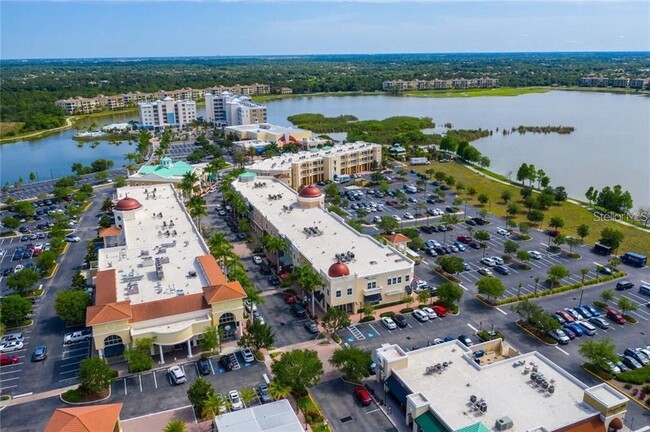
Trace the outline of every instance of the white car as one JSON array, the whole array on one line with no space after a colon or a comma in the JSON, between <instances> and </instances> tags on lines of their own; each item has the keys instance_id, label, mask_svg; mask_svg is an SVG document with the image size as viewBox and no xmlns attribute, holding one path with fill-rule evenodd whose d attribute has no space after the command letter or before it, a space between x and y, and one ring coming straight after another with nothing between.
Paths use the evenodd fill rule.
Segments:
<instances>
[{"instance_id":1,"label":"white car","mask_svg":"<svg viewBox=\"0 0 650 432\"><path fill-rule=\"evenodd\" d=\"M493 267L497 264L496 263L493 259L486 257L480 260L481 263L488 266L489 267Z\"/></svg>"},{"instance_id":2,"label":"white car","mask_svg":"<svg viewBox=\"0 0 650 432\"><path fill-rule=\"evenodd\" d=\"M71 235L67 236L66 236L64 240L67 242L78 242L80 241L80 237Z\"/></svg>"},{"instance_id":3,"label":"white car","mask_svg":"<svg viewBox=\"0 0 650 432\"><path fill-rule=\"evenodd\" d=\"M373 218L373 222L376 223L380 223L382 222L382 218L379 216L374 216Z\"/></svg>"},{"instance_id":4,"label":"white car","mask_svg":"<svg viewBox=\"0 0 650 432\"><path fill-rule=\"evenodd\" d=\"M0 353L6 353L15 351L23 349L23 342L18 340L12 340L0 345Z\"/></svg>"},{"instance_id":5,"label":"white car","mask_svg":"<svg viewBox=\"0 0 650 432\"><path fill-rule=\"evenodd\" d=\"M51 244L49 243L45 243L44 248L43 246L43 251L46 251L51 249Z\"/></svg>"},{"instance_id":6,"label":"white car","mask_svg":"<svg viewBox=\"0 0 650 432\"><path fill-rule=\"evenodd\" d=\"M428 288L429 284L425 281L420 279L417 279L412 282L412 286L414 290L418 292Z\"/></svg>"},{"instance_id":7,"label":"white car","mask_svg":"<svg viewBox=\"0 0 650 432\"><path fill-rule=\"evenodd\" d=\"M424 322L429 320L429 316L423 311L419 309L415 309L412 313L412 314L418 321L423 322Z\"/></svg>"},{"instance_id":8,"label":"white car","mask_svg":"<svg viewBox=\"0 0 650 432\"><path fill-rule=\"evenodd\" d=\"M501 257L497 256L493 256L492 258L491 256L492 262L493 260L496 264L497 265L504 265L505 263L503 259Z\"/></svg>"},{"instance_id":9,"label":"white car","mask_svg":"<svg viewBox=\"0 0 650 432\"><path fill-rule=\"evenodd\" d=\"M407 212L403 216L404 218L410 220L414 219L414 216Z\"/></svg>"},{"instance_id":10,"label":"white car","mask_svg":"<svg viewBox=\"0 0 650 432\"><path fill-rule=\"evenodd\" d=\"M481 267L483 268L479 268L478 271L479 273L485 276L491 276L493 275L492 271L489 268L485 267Z\"/></svg>"},{"instance_id":11,"label":"white car","mask_svg":"<svg viewBox=\"0 0 650 432\"><path fill-rule=\"evenodd\" d=\"M395 330L397 327L394 321L389 317L382 317L381 320L382 325L388 329L389 330Z\"/></svg>"},{"instance_id":12,"label":"white car","mask_svg":"<svg viewBox=\"0 0 650 432\"><path fill-rule=\"evenodd\" d=\"M24 269L24 266L22 264L18 264L14 269L14 274L16 274L20 272L20 271Z\"/></svg>"},{"instance_id":13,"label":"white car","mask_svg":"<svg viewBox=\"0 0 650 432\"><path fill-rule=\"evenodd\" d=\"M41 242L34 244L34 249L37 250L43 250L43 243L39 243Z\"/></svg>"},{"instance_id":14,"label":"white car","mask_svg":"<svg viewBox=\"0 0 650 432\"><path fill-rule=\"evenodd\" d=\"M612 362L608 360L604 360L604 362L608 367L610 372L615 375L621 373L621 370L617 365Z\"/></svg>"},{"instance_id":15,"label":"white car","mask_svg":"<svg viewBox=\"0 0 650 432\"><path fill-rule=\"evenodd\" d=\"M529 255L533 258L538 260L542 258L542 254L539 252L535 250L531 250L533 251L529 251Z\"/></svg>"},{"instance_id":16,"label":"white car","mask_svg":"<svg viewBox=\"0 0 650 432\"><path fill-rule=\"evenodd\" d=\"M2 336L0 340L0 345L5 344L9 342L15 341L16 342L23 342L24 340L24 335L21 333L13 333L15 334L10 334Z\"/></svg>"},{"instance_id":17,"label":"white car","mask_svg":"<svg viewBox=\"0 0 650 432\"><path fill-rule=\"evenodd\" d=\"M187 381L186 376L183 370L178 366L173 366L168 369L168 374L171 386L172 385L179 385L184 383Z\"/></svg>"},{"instance_id":18,"label":"white car","mask_svg":"<svg viewBox=\"0 0 650 432\"><path fill-rule=\"evenodd\" d=\"M427 240L426 243L427 248L430 248L441 247L441 245L438 241L431 239L429 240Z\"/></svg>"},{"instance_id":19,"label":"white car","mask_svg":"<svg viewBox=\"0 0 650 432\"><path fill-rule=\"evenodd\" d=\"M253 353L251 349L249 348L245 348L241 351L243 359L247 363L251 363L255 361L255 358Z\"/></svg>"},{"instance_id":20,"label":"white car","mask_svg":"<svg viewBox=\"0 0 650 432\"><path fill-rule=\"evenodd\" d=\"M243 409L244 406L239 393L237 390L231 390L228 395L232 410L238 410Z\"/></svg>"},{"instance_id":21,"label":"white car","mask_svg":"<svg viewBox=\"0 0 650 432\"><path fill-rule=\"evenodd\" d=\"M401 220L401 218L400 217L396 215L392 215L393 219L398 222L402 221Z\"/></svg>"},{"instance_id":22,"label":"white car","mask_svg":"<svg viewBox=\"0 0 650 432\"><path fill-rule=\"evenodd\" d=\"M429 319L433 319L437 318L437 315L433 309L429 307L424 307L420 309L425 313L426 313Z\"/></svg>"},{"instance_id":23,"label":"white car","mask_svg":"<svg viewBox=\"0 0 650 432\"><path fill-rule=\"evenodd\" d=\"M499 228L496 230L497 234L507 237L511 236L510 235L510 232L502 228Z\"/></svg>"},{"instance_id":24,"label":"white car","mask_svg":"<svg viewBox=\"0 0 650 432\"><path fill-rule=\"evenodd\" d=\"M249 313L257 311L257 308L255 304L250 301L251 300L246 299L247 300L244 300L245 311Z\"/></svg>"},{"instance_id":25,"label":"white car","mask_svg":"<svg viewBox=\"0 0 650 432\"><path fill-rule=\"evenodd\" d=\"M257 265L261 265L263 263L263 259L259 256L255 255L253 257L253 262Z\"/></svg>"}]
</instances>

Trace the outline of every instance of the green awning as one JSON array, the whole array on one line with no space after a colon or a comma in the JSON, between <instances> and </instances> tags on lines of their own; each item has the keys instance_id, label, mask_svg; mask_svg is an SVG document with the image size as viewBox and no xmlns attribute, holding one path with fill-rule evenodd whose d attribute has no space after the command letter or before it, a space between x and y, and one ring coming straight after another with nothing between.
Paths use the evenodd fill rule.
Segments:
<instances>
[{"instance_id":1,"label":"green awning","mask_svg":"<svg viewBox=\"0 0 650 432\"><path fill-rule=\"evenodd\" d=\"M491 430L481 422L465 427L464 428L456 430L455 432L490 432Z\"/></svg>"},{"instance_id":2,"label":"green awning","mask_svg":"<svg viewBox=\"0 0 650 432\"><path fill-rule=\"evenodd\" d=\"M429 410L419 416L415 419L416 425L417 423L422 432L449 432L449 430L445 427L442 424Z\"/></svg>"}]
</instances>

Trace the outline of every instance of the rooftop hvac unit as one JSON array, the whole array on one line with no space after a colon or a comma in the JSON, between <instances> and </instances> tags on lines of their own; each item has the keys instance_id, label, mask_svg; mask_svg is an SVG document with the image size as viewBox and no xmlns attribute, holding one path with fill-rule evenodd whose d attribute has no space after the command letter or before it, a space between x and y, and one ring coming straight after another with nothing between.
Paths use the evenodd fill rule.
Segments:
<instances>
[{"instance_id":1,"label":"rooftop hvac unit","mask_svg":"<svg viewBox=\"0 0 650 432\"><path fill-rule=\"evenodd\" d=\"M499 431L502 431L513 428L513 422L507 415L496 420L495 424L495 428Z\"/></svg>"}]
</instances>

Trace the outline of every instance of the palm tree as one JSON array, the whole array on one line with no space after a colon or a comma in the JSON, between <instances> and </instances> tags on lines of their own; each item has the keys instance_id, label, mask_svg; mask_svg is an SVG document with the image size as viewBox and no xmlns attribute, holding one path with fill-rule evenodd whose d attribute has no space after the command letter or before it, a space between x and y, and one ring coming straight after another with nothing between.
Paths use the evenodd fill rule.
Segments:
<instances>
[{"instance_id":1,"label":"palm tree","mask_svg":"<svg viewBox=\"0 0 650 432\"><path fill-rule=\"evenodd\" d=\"M223 395L218 394L214 394L204 401L204 402L202 415L206 417L213 417L219 414L226 406L226 401Z\"/></svg>"},{"instance_id":2,"label":"palm tree","mask_svg":"<svg viewBox=\"0 0 650 432\"><path fill-rule=\"evenodd\" d=\"M245 406L248 406L252 400L256 398L257 394L255 390L251 387L246 387L240 390L240 396Z\"/></svg>"},{"instance_id":3,"label":"palm tree","mask_svg":"<svg viewBox=\"0 0 650 432\"><path fill-rule=\"evenodd\" d=\"M297 279L298 283L303 291L304 292L310 292L311 302L312 316L316 315L315 314L315 291L320 287L324 286L324 282L320 274L315 272L312 267L308 266L301 266Z\"/></svg>"},{"instance_id":4,"label":"palm tree","mask_svg":"<svg viewBox=\"0 0 650 432\"><path fill-rule=\"evenodd\" d=\"M269 392L273 399L277 400L285 398L291 394L291 388L287 386L284 386L276 381L273 381L269 386Z\"/></svg>"},{"instance_id":5,"label":"palm tree","mask_svg":"<svg viewBox=\"0 0 650 432\"><path fill-rule=\"evenodd\" d=\"M179 419L171 419L167 424L163 430L163 432L186 432L187 430L187 426L185 422Z\"/></svg>"},{"instance_id":6,"label":"palm tree","mask_svg":"<svg viewBox=\"0 0 650 432\"><path fill-rule=\"evenodd\" d=\"M288 249L288 245L284 238L277 236L272 236L267 234L263 236L262 241L263 247L265 248L266 252L276 256L276 264L279 269L280 263L279 259L280 255L280 252L284 252Z\"/></svg>"},{"instance_id":7,"label":"palm tree","mask_svg":"<svg viewBox=\"0 0 650 432\"><path fill-rule=\"evenodd\" d=\"M453 214L445 213L442 217L442 221L446 228L443 234L443 243L446 243L446 235L449 225L454 225L458 223L459 221L457 215Z\"/></svg>"},{"instance_id":8,"label":"palm tree","mask_svg":"<svg viewBox=\"0 0 650 432\"><path fill-rule=\"evenodd\" d=\"M189 211L191 217L196 219L199 232L201 231L201 216L207 215L207 209L206 211L205 201L202 197L197 195L198 196L192 196L189 200L186 205Z\"/></svg>"},{"instance_id":9,"label":"palm tree","mask_svg":"<svg viewBox=\"0 0 650 432\"><path fill-rule=\"evenodd\" d=\"M265 302L265 298L266 297L262 296L261 291L259 291L253 288L254 289L245 289L246 295L246 300L247 300L253 304L260 304Z\"/></svg>"},{"instance_id":10,"label":"palm tree","mask_svg":"<svg viewBox=\"0 0 650 432\"><path fill-rule=\"evenodd\" d=\"M271 157L276 155L280 153L280 149L277 143L278 142L272 142L264 148L264 152L263 153L264 157Z\"/></svg>"},{"instance_id":11,"label":"palm tree","mask_svg":"<svg viewBox=\"0 0 650 432\"><path fill-rule=\"evenodd\" d=\"M535 277L534 280L535 284L534 291L534 295L536 295L538 287L538 286L540 279L539 277Z\"/></svg>"}]
</instances>

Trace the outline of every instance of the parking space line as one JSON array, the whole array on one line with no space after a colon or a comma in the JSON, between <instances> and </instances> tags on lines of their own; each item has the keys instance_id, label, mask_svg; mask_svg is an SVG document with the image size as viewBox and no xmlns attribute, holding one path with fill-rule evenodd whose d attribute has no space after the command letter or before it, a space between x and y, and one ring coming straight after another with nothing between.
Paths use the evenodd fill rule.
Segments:
<instances>
[{"instance_id":1,"label":"parking space line","mask_svg":"<svg viewBox=\"0 0 650 432\"><path fill-rule=\"evenodd\" d=\"M503 315L507 315L507 313L498 307L494 308L503 314Z\"/></svg>"},{"instance_id":2,"label":"parking space line","mask_svg":"<svg viewBox=\"0 0 650 432\"><path fill-rule=\"evenodd\" d=\"M127 386L126 378L124 378L124 386L125 396L128 395Z\"/></svg>"},{"instance_id":3,"label":"parking space line","mask_svg":"<svg viewBox=\"0 0 650 432\"><path fill-rule=\"evenodd\" d=\"M458 285L466 291L468 291L468 288L462 285L462 283L458 283L460 284Z\"/></svg>"},{"instance_id":4,"label":"parking space line","mask_svg":"<svg viewBox=\"0 0 650 432\"><path fill-rule=\"evenodd\" d=\"M63 371L59 373L62 375L68 374L72 373L75 373L79 371L78 367L77 369L72 370L68 371Z\"/></svg>"},{"instance_id":5,"label":"parking space line","mask_svg":"<svg viewBox=\"0 0 650 432\"><path fill-rule=\"evenodd\" d=\"M22 369L17 369L19 370L15 370L3 372L0 373L0 376L13 373L17 373L21 372Z\"/></svg>"},{"instance_id":6,"label":"parking space line","mask_svg":"<svg viewBox=\"0 0 650 432\"><path fill-rule=\"evenodd\" d=\"M11 386L1 387L0 389L1 391L5 391L5 390L17 387L17 385L13 385Z\"/></svg>"},{"instance_id":7,"label":"parking space line","mask_svg":"<svg viewBox=\"0 0 650 432\"><path fill-rule=\"evenodd\" d=\"M139 385L141 393L143 391L142 386L142 378L141 380L142 374L141 374L139 376L138 374L139 381Z\"/></svg>"},{"instance_id":8,"label":"parking space line","mask_svg":"<svg viewBox=\"0 0 650 432\"><path fill-rule=\"evenodd\" d=\"M570 356L570 354L558 346L554 347L561 352L568 356Z\"/></svg>"},{"instance_id":9,"label":"parking space line","mask_svg":"<svg viewBox=\"0 0 650 432\"><path fill-rule=\"evenodd\" d=\"M478 330L473 326L469 323L467 323L467 326L471 328L473 331L478 332Z\"/></svg>"},{"instance_id":10,"label":"parking space line","mask_svg":"<svg viewBox=\"0 0 650 432\"><path fill-rule=\"evenodd\" d=\"M16 380L20 379L20 377L16 377L14 378L4 378L2 381L4 382Z\"/></svg>"},{"instance_id":11,"label":"parking space line","mask_svg":"<svg viewBox=\"0 0 650 432\"><path fill-rule=\"evenodd\" d=\"M208 359L208 362L212 371L213 376L215 373L215 372L211 359Z\"/></svg>"},{"instance_id":12,"label":"parking space line","mask_svg":"<svg viewBox=\"0 0 650 432\"><path fill-rule=\"evenodd\" d=\"M369 324L369 327L375 332L378 337L381 334L371 325L373 324Z\"/></svg>"}]
</instances>

